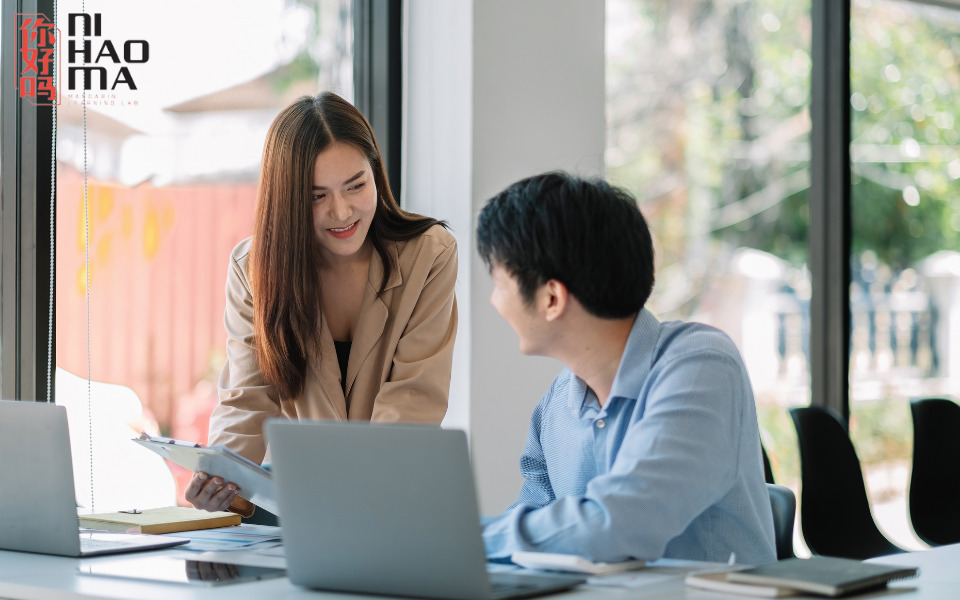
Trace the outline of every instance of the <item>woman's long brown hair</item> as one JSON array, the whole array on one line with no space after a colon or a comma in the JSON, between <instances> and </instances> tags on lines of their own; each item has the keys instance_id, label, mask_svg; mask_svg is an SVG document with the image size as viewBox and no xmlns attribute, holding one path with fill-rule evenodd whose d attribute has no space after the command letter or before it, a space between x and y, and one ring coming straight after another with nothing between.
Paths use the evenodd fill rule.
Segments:
<instances>
[{"instance_id":1,"label":"woman's long brown hair","mask_svg":"<svg viewBox=\"0 0 960 600\"><path fill-rule=\"evenodd\" d=\"M314 167L317 155L335 141L348 144L359 150L370 164L378 196L377 205L368 235L384 266L379 292L383 290L395 266L387 249L387 242L415 238L440 221L401 210L391 192L381 154L369 123L355 107L333 93L325 92L315 97L303 96L283 110L272 123L264 145L250 263L253 301L255 342L258 362L266 381L276 387L282 399L293 399L302 393L309 357L317 352L320 317L319 248L314 228L312 211Z\"/></svg>"}]
</instances>

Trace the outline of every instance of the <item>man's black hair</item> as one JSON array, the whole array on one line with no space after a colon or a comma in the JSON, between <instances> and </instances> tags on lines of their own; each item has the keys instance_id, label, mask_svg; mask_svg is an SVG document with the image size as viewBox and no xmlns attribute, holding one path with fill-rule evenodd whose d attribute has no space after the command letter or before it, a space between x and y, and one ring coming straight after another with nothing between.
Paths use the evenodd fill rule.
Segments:
<instances>
[{"instance_id":1,"label":"man's black hair","mask_svg":"<svg viewBox=\"0 0 960 600\"><path fill-rule=\"evenodd\" d=\"M646 303L654 285L654 251L650 231L632 195L625 190L598 179L585 179L562 172L550 172L520 180L493 197L481 211L477 228L478 250L487 266L500 265L517 279L521 296L528 305L533 301L536 290L550 279L560 280L590 314L602 318L626 318L640 311Z\"/></svg>"}]
</instances>

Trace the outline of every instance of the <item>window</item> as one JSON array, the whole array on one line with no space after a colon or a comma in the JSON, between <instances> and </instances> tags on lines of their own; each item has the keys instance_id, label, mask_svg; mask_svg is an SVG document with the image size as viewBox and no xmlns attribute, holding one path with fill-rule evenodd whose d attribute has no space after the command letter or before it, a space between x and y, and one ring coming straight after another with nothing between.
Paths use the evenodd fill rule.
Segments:
<instances>
[{"instance_id":1,"label":"window","mask_svg":"<svg viewBox=\"0 0 960 600\"><path fill-rule=\"evenodd\" d=\"M260 158L267 128L278 112L297 97L329 88L350 99L353 94L351 0L210 0L200 3L184 0L146 4L104 0L95 4L101 21L91 20L92 35L83 38L78 22L76 40L91 40L90 61L106 65L107 89L99 89L96 75L85 95L81 85L65 91L57 122L57 331L58 403L67 404L71 417L78 498L90 498L90 451L96 468L93 479L97 512L150 503L129 497L123 462L140 450L127 441L135 429L205 443L209 416L217 401L216 380L224 360L224 286L230 249L251 234ZM146 40L150 59L129 64L126 78L115 62L102 57L105 40L110 40L120 56L125 40ZM177 498L161 491L156 506L180 501L189 473L176 470ZM69 32L68 13L80 11L80 1L59 2L60 32ZM92 379L93 448L87 426L87 375ZM131 79L134 85L114 82L119 78Z\"/></svg>"},{"instance_id":2,"label":"window","mask_svg":"<svg viewBox=\"0 0 960 600\"><path fill-rule=\"evenodd\" d=\"M938 395L957 396L958 346L953 320L960 274L960 210L955 199L960 170L957 133L960 50L960 11L942 3L901 0L854 0L849 13L850 76L845 75L845 27L826 27L848 17L842 5L823 0L799 3L773 0L660 3L647 0L607 0L608 177L636 193L656 235L659 254L658 287L650 307L662 317L702 320L729 332L743 353L755 388L763 439L773 458L777 481L796 487L798 470L795 434L784 407L811 402L850 412L850 433L861 459L875 518L893 541L907 548L920 547L907 522L906 498L912 443L909 397ZM811 118L811 69L823 94L820 122ZM849 280L835 248L850 247ZM828 123L846 123L849 110L850 142ZM849 314L849 354L844 352L845 326ZM842 166L850 158L850 189ZM849 372L836 366L836 356L849 363ZM811 317L810 305L819 302L819 316ZM810 144L820 149L811 162ZM829 63L814 65L818 53ZM843 229L847 213L852 227Z\"/></svg>"},{"instance_id":3,"label":"window","mask_svg":"<svg viewBox=\"0 0 960 600\"><path fill-rule=\"evenodd\" d=\"M635 194L656 238L657 283L648 307L662 319L695 320L715 325L731 336L742 353L754 387L764 444L772 456L778 482L797 488L799 470L796 437L785 406L809 403L808 341L810 285L807 257L810 119L811 43L810 2L775 1L668 3L641 0L607 0L607 177Z\"/></svg>"},{"instance_id":4,"label":"window","mask_svg":"<svg viewBox=\"0 0 960 600\"><path fill-rule=\"evenodd\" d=\"M915 549L924 547L913 535L907 517L906 501L912 452L911 396L960 396L957 378L960 373L960 341L955 336L957 308L960 304L960 206L957 199L960 159L957 123L960 118L960 76L960 11L900 0L856 0L851 12L852 230L850 300L852 331L850 362L850 398L851 432L862 464L874 515L882 529L899 545Z\"/></svg>"}]
</instances>

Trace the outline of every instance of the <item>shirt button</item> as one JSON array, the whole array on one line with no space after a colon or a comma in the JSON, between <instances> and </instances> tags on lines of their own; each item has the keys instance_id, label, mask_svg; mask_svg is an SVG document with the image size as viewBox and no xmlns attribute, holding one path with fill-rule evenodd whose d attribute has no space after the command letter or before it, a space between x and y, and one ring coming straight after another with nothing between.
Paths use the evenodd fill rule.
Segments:
<instances>
[{"instance_id":1,"label":"shirt button","mask_svg":"<svg viewBox=\"0 0 960 600\"><path fill-rule=\"evenodd\" d=\"M606 425L604 420L603 419L600 419L596 420L595 424L598 429L603 429Z\"/></svg>"}]
</instances>

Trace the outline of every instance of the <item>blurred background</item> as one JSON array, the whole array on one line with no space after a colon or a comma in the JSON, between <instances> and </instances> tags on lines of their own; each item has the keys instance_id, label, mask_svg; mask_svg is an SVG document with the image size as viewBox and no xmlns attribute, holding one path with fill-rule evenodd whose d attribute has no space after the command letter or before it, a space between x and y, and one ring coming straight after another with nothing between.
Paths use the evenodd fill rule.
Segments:
<instances>
[{"instance_id":1,"label":"blurred background","mask_svg":"<svg viewBox=\"0 0 960 600\"><path fill-rule=\"evenodd\" d=\"M132 438L136 429L204 443L224 355L223 292L229 250L251 232L260 155L266 129L277 112L297 96L328 89L353 99L353 3L349 0L172 0L161 5L89 0L85 10L102 13L105 38L150 40L151 60L131 70L141 90L119 89L87 98L86 114L77 97L65 98L57 113L57 331L58 403L86 402L86 374L114 401L96 405L105 413L126 415L117 431ZM659 279L649 307L661 318L710 322L730 334L744 355L755 389L763 438L778 482L798 490L799 469L795 432L784 408L810 403L809 343L811 282L808 263L810 161L811 9L809 0L606 0L605 46L606 138L603 167L606 177L636 194L656 237ZM960 155L956 122L960 112L960 10L909 0L853 0L851 24L851 69L853 230L851 255L830 258L851 263L850 427L878 524L895 542L907 548L921 547L908 525L905 500L912 443L908 399L920 395L957 396L960 378ZM88 437L75 433L78 497L89 497ZM122 483L97 478L98 511L133 502L118 490ZM60 0L61 31L68 11L79 12L80 0ZM119 460L123 450L94 448L99 459ZM169 504L170 488L156 493L156 505ZM188 474L171 472L181 491Z\"/></svg>"}]
</instances>

